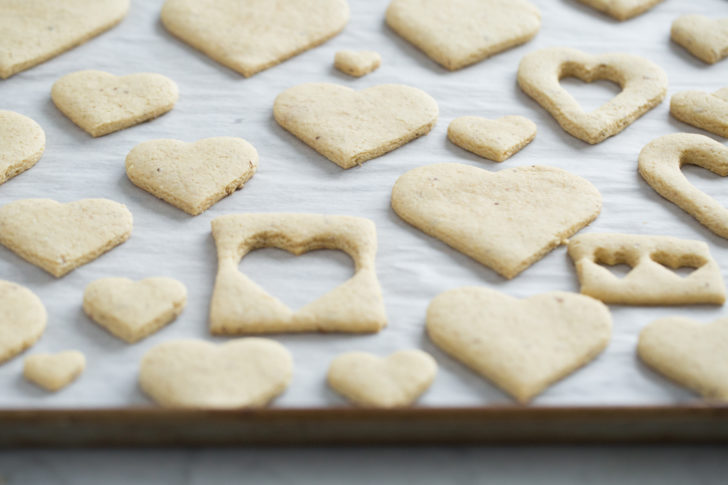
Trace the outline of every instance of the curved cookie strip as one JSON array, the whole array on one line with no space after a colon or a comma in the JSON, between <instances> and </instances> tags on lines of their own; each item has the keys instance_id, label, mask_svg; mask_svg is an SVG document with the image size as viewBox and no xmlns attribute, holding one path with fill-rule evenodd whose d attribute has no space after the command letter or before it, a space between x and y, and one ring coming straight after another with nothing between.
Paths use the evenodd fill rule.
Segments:
<instances>
[{"instance_id":1,"label":"curved cookie strip","mask_svg":"<svg viewBox=\"0 0 728 485\"><path fill-rule=\"evenodd\" d=\"M681 385L691 389L710 399L728 401L728 318L722 318L707 324L702 324L686 318L676 317L667 317L652 322L644 327L640 334L637 348L637 352L641 360L658 372Z\"/></svg>"},{"instance_id":2,"label":"curved cookie strip","mask_svg":"<svg viewBox=\"0 0 728 485\"><path fill-rule=\"evenodd\" d=\"M703 135L680 133L660 137L647 144L641 151L639 157L639 172L651 187L667 200L671 201L719 236L728 238L728 210L714 199L692 185L681 171L682 165L688 164L698 166L723 177L728 175L728 148L712 139Z\"/></svg>"},{"instance_id":3,"label":"curved cookie strip","mask_svg":"<svg viewBox=\"0 0 728 485\"><path fill-rule=\"evenodd\" d=\"M718 135L728 138L728 87L719 90L711 94L699 91L685 91L679 92L672 96L670 104L670 113L679 120Z\"/></svg>"},{"instance_id":4,"label":"curved cookie strip","mask_svg":"<svg viewBox=\"0 0 728 485\"><path fill-rule=\"evenodd\" d=\"M171 110L178 99L178 89L175 83L163 75L151 73L142 73L119 76L97 70L84 70L65 75L54 83L51 90L51 97L57 108L77 125L94 137L102 136L155 118Z\"/></svg>"},{"instance_id":5,"label":"curved cookie strip","mask_svg":"<svg viewBox=\"0 0 728 485\"><path fill-rule=\"evenodd\" d=\"M451 122L448 128L448 140L464 149L483 157L498 162L503 162L528 144L535 138L537 130L536 124L523 116L506 116L494 120L473 116L466 116L457 118Z\"/></svg>"},{"instance_id":6,"label":"curved cookie strip","mask_svg":"<svg viewBox=\"0 0 728 485\"><path fill-rule=\"evenodd\" d=\"M0 363L8 360L34 344L44 332L46 326L47 314L44 306L40 299L30 290L20 285L11 282L0 280Z\"/></svg>"},{"instance_id":7,"label":"curved cookie strip","mask_svg":"<svg viewBox=\"0 0 728 485\"><path fill-rule=\"evenodd\" d=\"M509 279L517 275L597 217L601 209L601 196L595 187L586 180L561 169L543 166L517 167L494 173L467 165L448 163L430 165L408 171L397 180L393 188L391 202L394 211L404 220L425 233L437 238Z\"/></svg>"},{"instance_id":8,"label":"curved cookie strip","mask_svg":"<svg viewBox=\"0 0 728 485\"><path fill-rule=\"evenodd\" d=\"M607 14L616 19L622 21L627 20L643 13L664 0L578 0L582 3Z\"/></svg>"},{"instance_id":9,"label":"curved cookie strip","mask_svg":"<svg viewBox=\"0 0 728 485\"><path fill-rule=\"evenodd\" d=\"M129 0L0 0L0 78L5 78L43 62L90 39L114 26L122 20L128 11Z\"/></svg>"},{"instance_id":10,"label":"curved cookie strip","mask_svg":"<svg viewBox=\"0 0 728 485\"><path fill-rule=\"evenodd\" d=\"M444 67L450 70L455 70L477 62L505 50L529 41L536 35L540 27L540 13L537 7L525 0L392 0L386 12L386 23L397 33Z\"/></svg>"},{"instance_id":11,"label":"curved cookie strip","mask_svg":"<svg viewBox=\"0 0 728 485\"><path fill-rule=\"evenodd\" d=\"M0 184L3 183L35 165L42 156L45 148L45 134L42 128L32 119L12 111L0 110Z\"/></svg>"},{"instance_id":12,"label":"curved cookie strip","mask_svg":"<svg viewBox=\"0 0 728 485\"><path fill-rule=\"evenodd\" d=\"M363 51L344 50L336 52L334 64L336 69L351 76L360 77L377 69L381 64L381 57L376 51Z\"/></svg>"},{"instance_id":13,"label":"curved cookie strip","mask_svg":"<svg viewBox=\"0 0 728 485\"><path fill-rule=\"evenodd\" d=\"M349 19L349 6L345 0L166 0L161 10L161 21L169 32L213 59L247 77L278 64L302 52L322 44L342 31Z\"/></svg>"},{"instance_id":14,"label":"curved cookie strip","mask_svg":"<svg viewBox=\"0 0 728 485\"><path fill-rule=\"evenodd\" d=\"M408 86L393 84L381 85L358 91L331 83L309 83L296 86L285 91L276 97L273 110L275 120L284 128L324 156L341 167L347 169L390 152L414 139L429 133L437 120L438 108L436 101L423 91Z\"/></svg>"},{"instance_id":15,"label":"curved cookie strip","mask_svg":"<svg viewBox=\"0 0 728 485\"><path fill-rule=\"evenodd\" d=\"M81 352L75 351L66 351L55 354L34 354L26 357L24 361L23 374L26 379L49 391L54 392L59 390L67 386L81 374L85 368L86 361L84 356Z\"/></svg>"},{"instance_id":16,"label":"curved cookie strip","mask_svg":"<svg viewBox=\"0 0 728 485\"><path fill-rule=\"evenodd\" d=\"M700 15L682 15L674 21L671 28L671 39L679 44L696 57L709 64L714 64L728 55L728 18L714 19Z\"/></svg>"},{"instance_id":17,"label":"curved cookie strip","mask_svg":"<svg viewBox=\"0 0 728 485\"><path fill-rule=\"evenodd\" d=\"M565 131L589 144L596 144L620 132L645 113L659 104L665 98L667 87L667 76L661 68L647 59L632 55L619 53L592 55L570 48L546 48L527 54L521 61L518 71L518 82L521 89L535 100L552 115ZM565 77L575 77L585 82L590 82L603 79L611 81L621 86L622 91L611 100L589 113L585 112L578 103L558 82Z\"/></svg>"},{"instance_id":18,"label":"curved cookie strip","mask_svg":"<svg viewBox=\"0 0 728 485\"><path fill-rule=\"evenodd\" d=\"M718 264L711 256L707 244L700 241L685 240L666 236L652 236L617 234L591 234L576 235L569 241L568 254L574 262L581 286L581 292L607 303L644 305L671 305L704 303L723 304L725 300L725 287ZM625 277L618 278L600 264L627 264L633 268ZM693 272L684 278L667 268L677 269L681 267L696 268Z\"/></svg>"},{"instance_id":19,"label":"curved cookie strip","mask_svg":"<svg viewBox=\"0 0 728 485\"><path fill-rule=\"evenodd\" d=\"M306 214L245 214L221 216L212 220L212 232L218 252L218 270L210 310L210 329L213 334L242 334L321 331L362 333L377 332L386 325L386 317L379 284L375 270L376 239L375 226L371 221L359 217ZM249 251L265 247L276 247L297 255L317 249L338 249L348 254L355 263L355 274L347 281L295 312L279 300L275 298L237 269L241 260Z\"/></svg>"},{"instance_id":20,"label":"curved cookie strip","mask_svg":"<svg viewBox=\"0 0 728 485\"><path fill-rule=\"evenodd\" d=\"M464 287L439 294L430 304L427 311L427 333L435 344L453 357L494 383L522 403L526 403L550 385L590 362L607 346L611 336L611 318L608 308L600 302L587 296L564 292L548 292L520 300L490 289L479 287Z\"/></svg>"}]
</instances>

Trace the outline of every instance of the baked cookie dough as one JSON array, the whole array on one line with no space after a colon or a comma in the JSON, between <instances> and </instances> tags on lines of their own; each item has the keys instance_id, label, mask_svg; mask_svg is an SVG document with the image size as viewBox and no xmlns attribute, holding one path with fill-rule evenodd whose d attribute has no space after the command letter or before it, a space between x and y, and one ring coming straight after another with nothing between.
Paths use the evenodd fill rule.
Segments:
<instances>
[{"instance_id":1,"label":"baked cookie dough","mask_svg":"<svg viewBox=\"0 0 728 485\"><path fill-rule=\"evenodd\" d=\"M623 21L642 14L664 0L579 0L580 2L606 14L618 20Z\"/></svg>"},{"instance_id":2,"label":"baked cookie dough","mask_svg":"<svg viewBox=\"0 0 728 485\"><path fill-rule=\"evenodd\" d=\"M523 116L506 116L494 120L473 116L463 116L452 121L448 128L448 140L464 149L483 157L498 162L503 162L527 145L535 138L537 130L536 124Z\"/></svg>"},{"instance_id":3,"label":"baked cookie dough","mask_svg":"<svg viewBox=\"0 0 728 485\"><path fill-rule=\"evenodd\" d=\"M681 91L672 96L670 104L670 112L676 119L718 135L728 138L728 87L717 90L714 94L700 91Z\"/></svg>"},{"instance_id":4,"label":"baked cookie dough","mask_svg":"<svg viewBox=\"0 0 728 485\"><path fill-rule=\"evenodd\" d=\"M5 110L0 110L0 184L5 182L35 165L42 156L45 149L45 134L42 128L33 120L21 114Z\"/></svg>"},{"instance_id":5,"label":"baked cookie dough","mask_svg":"<svg viewBox=\"0 0 728 485\"><path fill-rule=\"evenodd\" d=\"M29 381L51 392L55 392L65 387L75 380L84 371L86 362L84 355L78 351L72 350L51 354L33 354L25 358L24 362L23 373L24 377Z\"/></svg>"},{"instance_id":6,"label":"baked cookie dough","mask_svg":"<svg viewBox=\"0 0 728 485\"><path fill-rule=\"evenodd\" d=\"M30 290L20 285L7 281L0 280L0 363L5 362L34 344L38 340L45 330L47 318L45 307L39 298Z\"/></svg>"},{"instance_id":7,"label":"baked cookie dough","mask_svg":"<svg viewBox=\"0 0 728 485\"><path fill-rule=\"evenodd\" d=\"M671 28L671 39L683 47L696 57L709 64L713 64L728 56L728 18L714 19L700 15L682 15L674 21Z\"/></svg>"},{"instance_id":8,"label":"baked cookie dough","mask_svg":"<svg viewBox=\"0 0 728 485\"><path fill-rule=\"evenodd\" d=\"M363 51L343 50L336 53L334 63L335 68L344 73L354 77L361 77L377 69L381 64L381 57L376 51Z\"/></svg>"}]
</instances>

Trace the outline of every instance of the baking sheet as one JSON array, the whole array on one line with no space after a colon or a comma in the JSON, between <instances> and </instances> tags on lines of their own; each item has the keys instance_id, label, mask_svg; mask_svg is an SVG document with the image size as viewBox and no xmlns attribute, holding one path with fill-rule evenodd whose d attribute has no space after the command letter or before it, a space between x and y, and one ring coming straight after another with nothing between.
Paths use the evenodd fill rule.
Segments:
<instances>
[{"instance_id":1,"label":"baking sheet","mask_svg":"<svg viewBox=\"0 0 728 485\"><path fill-rule=\"evenodd\" d=\"M684 89L717 90L728 81L728 60L708 67L669 40L670 23L682 13L700 13L717 17L728 15L728 2L721 0L668 0L641 16L621 24L573 0L531 0L541 8L543 26L535 40L463 70L449 73L391 31L383 21L388 0L350 0L351 20L343 33L321 46L246 80L169 35L158 21L162 1L134 0L124 22L107 33L48 62L0 82L0 107L26 114L41 124L47 135L46 153L36 167L0 186L0 204L27 197L50 197L60 201L102 196L126 204L134 215L134 230L129 242L58 280L0 247L0 278L26 285L41 297L50 316L46 333L28 353L78 349L87 356L87 369L78 381L55 395L41 390L22 379L22 355L0 366L0 408L42 408L152 405L136 385L138 362L148 349L163 341L181 338L215 339L207 332L207 314L216 268L216 255L209 222L219 215L242 212L303 212L358 215L375 221L379 240L377 265L390 325L377 335L272 335L292 352L296 365L291 387L272 405L276 407L340 406L346 403L324 385L328 363L340 352L359 350L382 354L414 346L432 353L440 367L436 381L419 403L424 406L475 406L513 403L509 397L434 347L424 334L424 316L429 301L440 292L465 285L484 285L518 297L551 290L579 291L576 276L563 246L511 281L404 223L389 207L390 189L399 175L412 168L438 162L460 162L493 171L529 163L561 167L588 179L601 191L605 203L600 217L584 231L670 235L707 241L725 276L728 265L728 244L659 196L637 175L637 155L646 142L672 132L702 132L669 117L669 95ZM666 70L670 82L668 99L617 136L593 147L566 134L544 110L518 89L515 78L518 62L525 53L547 46L571 46L590 52L627 52L647 57ZM343 171L279 127L272 118L272 104L277 93L302 82L332 81L358 89L383 83L403 83L423 89L437 100L441 112L432 133L361 167ZM194 218L133 186L124 175L124 156L139 142L157 138L175 138L187 141L214 136L239 136L251 142L260 153L259 171L246 187ZM723 307L707 306L649 308L612 306L614 335L608 349L590 365L548 389L533 405L685 404L698 400L693 394L667 382L639 363L634 352L639 329L659 316L686 315L706 322L727 313ZM120 74L149 71L163 74L178 82L181 98L172 112L156 120L94 140L56 110L49 96L52 83L64 74L80 69L98 69ZM188 306L178 320L136 345L126 345L89 320L80 308L84 286L99 277L122 276L137 279L160 275L177 278L189 288ZM296 308L324 293L354 273L349 256L333 251L314 252L298 258L274 249L255 251L240 266L270 292ZM448 123L457 116L476 115L492 118L512 114L524 115L538 124L536 140L502 165L481 159L451 144L446 138ZM344 48L377 50L383 57L382 68L357 80L332 69L334 53ZM595 108L618 91L609 83L563 82L586 108ZM689 167L684 171L693 183L725 203L725 181L703 170Z\"/></svg>"}]
</instances>

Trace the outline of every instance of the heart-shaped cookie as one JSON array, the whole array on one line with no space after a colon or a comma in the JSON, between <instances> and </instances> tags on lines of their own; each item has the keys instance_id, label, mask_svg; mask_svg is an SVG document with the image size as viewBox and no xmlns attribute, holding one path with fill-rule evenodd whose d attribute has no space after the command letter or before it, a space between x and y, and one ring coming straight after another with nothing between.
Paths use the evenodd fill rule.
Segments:
<instances>
[{"instance_id":1,"label":"heart-shaped cookie","mask_svg":"<svg viewBox=\"0 0 728 485\"><path fill-rule=\"evenodd\" d=\"M683 15L674 21L671 28L671 39L686 49L692 54L707 63L714 64L728 55L728 18L714 19L700 15Z\"/></svg>"},{"instance_id":2,"label":"heart-shaped cookie","mask_svg":"<svg viewBox=\"0 0 728 485\"><path fill-rule=\"evenodd\" d=\"M34 354L25 358L24 363L23 374L26 379L49 391L55 392L65 387L77 378L84 370L86 361L84 356L81 352L75 351L65 351L54 354Z\"/></svg>"},{"instance_id":3,"label":"heart-shaped cookie","mask_svg":"<svg viewBox=\"0 0 728 485\"><path fill-rule=\"evenodd\" d=\"M171 139L151 140L138 145L129 152L126 159L126 170L128 178L137 186L192 215L198 215L226 196L242 188L247 181L255 174L258 162L258 154L253 146L241 138L229 137L206 138L190 144Z\"/></svg>"},{"instance_id":4,"label":"heart-shaped cookie","mask_svg":"<svg viewBox=\"0 0 728 485\"><path fill-rule=\"evenodd\" d=\"M235 408L262 407L286 389L291 379L293 365L291 356L283 346L272 340L260 338L246 338L232 340L219 345L200 340L182 340L166 342L151 348L142 359L139 380L142 389L161 406L183 408Z\"/></svg>"},{"instance_id":5,"label":"heart-shaped cookie","mask_svg":"<svg viewBox=\"0 0 728 485\"><path fill-rule=\"evenodd\" d=\"M0 78L5 78L49 59L69 49L78 45L111 28L123 19L129 7L129 0L64 0L60 2L56 0L1 0L0 6Z\"/></svg>"},{"instance_id":6,"label":"heart-shaped cookie","mask_svg":"<svg viewBox=\"0 0 728 485\"><path fill-rule=\"evenodd\" d=\"M653 369L674 381L699 393L707 398L728 401L728 318L722 318L708 324L702 324L686 318L678 317L667 317L652 322L643 328L640 334L637 351L640 358Z\"/></svg>"},{"instance_id":7,"label":"heart-shaped cookie","mask_svg":"<svg viewBox=\"0 0 728 485\"><path fill-rule=\"evenodd\" d=\"M565 131L589 144L596 144L620 132L642 115L659 104L665 98L667 87L667 76L661 68L647 59L632 55L619 53L592 55L570 48L546 48L529 53L521 60L518 71L518 82L521 89L535 100L552 115ZM611 100L591 112L585 112L578 103L558 82L565 77L575 77L585 82L605 79L620 85L622 91Z\"/></svg>"},{"instance_id":8,"label":"heart-shaped cookie","mask_svg":"<svg viewBox=\"0 0 728 485\"><path fill-rule=\"evenodd\" d=\"M393 0L387 9L386 18L388 25L397 33L423 51L431 58L447 69L455 70L477 62L509 48L525 43L535 36L540 27L540 11L532 4L524 0Z\"/></svg>"},{"instance_id":9,"label":"heart-shaped cookie","mask_svg":"<svg viewBox=\"0 0 728 485\"><path fill-rule=\"evenodd\" d=\"M218 62L248 77L309 49L321 44L341 32L349 20L349 9L346 0L229 0L166 0L162 9L161 18L166 30Z\"/></svg>"},{"instance_id":10,"label":"heart-shaped cookie","mask_svg":"<svg viewBox=\"0 0 728 485\"><path fill-rule=\"evenodd\" d=\"M355 77L360 77L377 69L381 63L381 57L377 52L371 51L364 51L342 50L335 54L334 66L340 71Z\"/></svg>"},{"instance_id":11,"label":"heart-shaped cookie","mask_svg":"<svg viewBox=\"0 0 728 485\"><path fill-rule=\"evenodd\" d=\"M451 142L466 150L488 159L499 162L504 161L523 148L535 138L537 130L536 124L522 116L507 116L492 120L474 116L465 116L457 118L451 122L448 128L448 137Z\"/></svg>"},{"instance_id":12,"label":"heart-shaped cookie","mask_svg":"<svg viewBox=\"0 0 728 485\"><path fill-rule=\"evenodd\" d=\"M393 187L391 201L394 211L403 219L422 231L437 238L510 279L518 274L596 218L601 209L601 196L595 187L585 179L560 169L542 166L517 167L493 173L467 165L448 163L431 165L410 170L399 178Z\"/></svg>"},{"instance_id":13,"label":"heart-shaped cookie","mask_svg":"<svg viewBox=\"0 0 728 485\"><path fill-rule=\"evenodd\" d=\"M640 152L638 165L640 174L654 190L667 200L671 201L719 236L728 238L728 210L717 201L691 184L681 170L682 165L689 164L701 167L723 177L728 176L728 147L704 135L680 133L660 137L647 144Z\"/></svg>"},{"instance_id":14,"label":"heart-shaped cookie","mask_svg":"<svg viewBox=\"0 0 728 485\"><path fill-rule=\"evenodd\" d=\"M86 287L83 299L83 309L90 318L113 334L129 343L134 343L157 331L177 317L185 307L187 294L186 287L176 280L164 277L154 277L135 282L126 278L105 278L94 281Z\"/></svg>"},{"instance_id":15,"label":"heart-shaped cookie","mask_svg":"<svg viewBox=\"0 0 728 485\"><path fill-rule=\"evenodd\" d=\"M107 199L85 199L64 204L48 199L24 199L15 201L0 207L0 243L27 261L43 269L56 277L61 277L75 268L91 261L128 239L132 230L132 215L124 205Z\"/></svg>"},{"instance_id":16,"label":"heart-shaped cookie","mask_svg":"<svg viewBox=\"0 0 728 485\"><path fill-rule=\"evenodd\" d=\"M391 151L418 137L428 134L437 120L438 108L436 101L423 91L408 86L392 84L381 85L358 91L331 83L310 83L293 87L278 95L274 104L274 118L280 125L330 160L343 168L350 168Z\"/></svg>"},{"instance_id":17,"label":"heart-shaped cookie","mask_svg":"<svg viewBox=\"0 0 728 485\"><path fill-rule=\"evenodd\" d=\"M94 137L105 135L155 118L171 110L178 99L178 88L172 80L159 74L149 73L133 74L119 77L102 71L86 70L65 75L54 83L51 92L51 97L57 108L77 125Z\"/></svg>"},{"instance_id":18,"label":"heart-shaped cookie","mask_svg":"<svg viewBox=\"0 0 728 485\"><path fill-rule=\"evenodd\" d=\"M713 93L708 93L700 91L685 91L679 92L672 96L670 104L670 113L679 120L713 133L728 138L728 86Z\"/></svg>"},{"instance_id":19,"label":"heart-shaped cookie","mask_svg":"<svg viewBox=\"0 0 728 485\"><path fill-rule=\"evenodd\" d=\"M42 128L32 119L12 111L0 110L0 184L30 168L41 158L45 148L45 134Z\"/></svg>"},{"instance_id":20,"label":"heart-shaped cookie","mask_svg":"<svg viewBox=\"0 0 728 485\"><path fill-rule=\"evenodd\" d=\"M350 352L337 356L330 365L327 378L330 386L335 390L356 404L367 406L387 408L407 406L413 403L431 384L437 372L437 365L434 359L428 354L419 350L402 350L384 358L363 352Z\"/></svg>"},{"instance_id":21,"label":"heart-shaped cookie","mask_svg":"<svg viewBox=\"0 0 728 485\"><path fill-rule=\"evenodd\" d=\"M0 280L0 363L8 360L32 345L39 339L45 329L47 317L45 307L38 297L27 288L11 282Z\"/></svg>"},{"instance_id":22,"label":"heart-shaped cookie","mask_svg":"<svg viewBox=\"0 0 728 485\"><path fill-rule=\"evenodd\" d=\"M664 0L578 0L583 4L588 5L595 9L605 13L618 20L624 21L643 13Z\"/></svg>"},{"instance_id":23,"label":"heart-shaped cookie","mask_svg":"<svg viewBox=\"0 0 728 485\"><path fill-rule=\"evenodd\" d=\"M491 381L522 403L526 403L550 385L591 361L607 346L611 335L611 318L608 308L602 303L590 297L566 292L548 292L520 300L493 290L477 287L464 287L439 294L430 304L427 311L427 331L431 340L446 352Z\"/></svg>"}]
</instances>

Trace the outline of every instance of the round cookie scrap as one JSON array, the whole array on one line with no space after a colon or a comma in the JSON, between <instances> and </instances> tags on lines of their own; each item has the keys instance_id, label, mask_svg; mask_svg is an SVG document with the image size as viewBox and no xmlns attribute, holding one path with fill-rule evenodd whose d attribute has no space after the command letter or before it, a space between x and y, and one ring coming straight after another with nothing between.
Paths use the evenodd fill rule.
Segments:
<instances>
[{"instance_id":1,"label":"round cookie scrap","mask_svg":"<svg viewBox=\"0 0 728 485\"><path fill-rule=\"evenodd\" d=\"M15 112L0 109L0 184L3 183L35 165L42 156L45 149L45 134L42 128L34 120Z\"/></svg>"},{"instance_id":2,"label":"round cookie scrap","mask_svg":"<svg viewBox=\"0 0 728 485\"><path fill-rule=\"evenodd\" d=\"M0 280L0 363L7 361L32 345L38 340L45 330L47 318L45 307L39 298L30 290L20 285L11 282Z\"/></svg>"},{"instance_id":3,"label":"round cookie scrap","mask_svg":"<svg viewBox=\"0 0 728 485\"><path fill-rule=\"evenodd\" d=\"M494 120L473 116L465 116L454 119L448 127L448 140L462 148L482 157L498 162L503 162L519 151L535 138L537 131L537 125L523 116L506 116Z\"/></svg>"},{"instance_id":4,"label":"round cookie scrap","mask_svg":"<svg viewBox=\"0 0 728 485\"><path fill-rule=\"evenodd\" d=\"M165 342L150 349L142 359L139 377L139 383L144 392L161 406L172 408L201 408L230 409L263 407L286 389L292 377L293 363L289 352L283 346L272 340L260 338L246 338L231 340L219 345L200 340L181 340Z\"/></svg>"},{"instance_id":5,"label":"round cookie scrap","mask_svg":"<svg viewBox=\"0 0 728 485\"><path fill-rule=\"evenodd\" d=\"M577 0L582 3L606 14L618 20L623 21L627 20L643 13L664 0Z\"/></svg>"},{"instance_id":6,"label":"round cookie scrap","mask_svg":"<svg viewBox=\"0 0 728 485\"><path fill-rule=\"evenodd\" d=\"M672 40L683 47L696 57L709 64L713 64L728 56L728 18L713 19L705 16L692 14L681 16L674 21L671 28L671 36Z\"/></svg>"},{"instance_id":7,"label":"round cookie scrap","mask_svg":"<svg viewBox=\"0 0 728 485\"><path fill-rule=\"evenodd\" d=\"M85 70L65 75L54 83L51 90L51 97L57 108L77 125L94 137L102 136L155 118L171 110L178 99L178 89L175 83L163 75L151 73L143 73L118 76L101 71Z\"/></svg>"},{"instance_id":8,"label":"round cookie scrap","mask_svg":"<svg viewBox=\"0 0 728 485\"><path fill-rule=\"evenodd\" d=\"M381 64L381 57L376 51L363 51L343 50L336 53L334 63L335 68L344 73L354 77L361 77L379 68Z\"/></svg>"},{"instance_id":9,"label":"round cookie scrap","mask_svg":"<svg viewBox=\"0 0 728 485\"><path fill-rule=\"evenodd\" d=\"M72 350L62 352L55 354L33 354L25 358L23 372L24 377L29 381L51 392L55 392L65 387L75 380L85 369L86 360L83 354L78 351Z\"/></svg>"},{"instance_id":10,"label":"round cookie scrap","mask_svg":"<svg viewBox=\"0 0 728 485\"><path fill-rule=\"evenodd\" d=\"M677 119L683 122L721 136L728 138L728 87L717 90L714 94L698 91L681 91L672 96L670 104L670 112Z\"/></svg>"}]
</instances>

